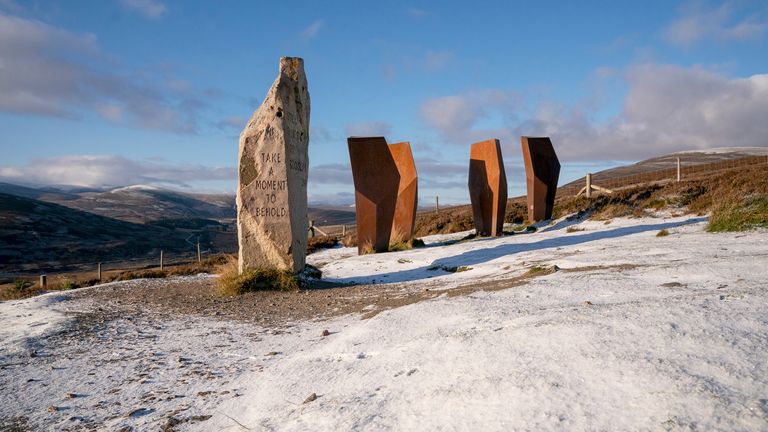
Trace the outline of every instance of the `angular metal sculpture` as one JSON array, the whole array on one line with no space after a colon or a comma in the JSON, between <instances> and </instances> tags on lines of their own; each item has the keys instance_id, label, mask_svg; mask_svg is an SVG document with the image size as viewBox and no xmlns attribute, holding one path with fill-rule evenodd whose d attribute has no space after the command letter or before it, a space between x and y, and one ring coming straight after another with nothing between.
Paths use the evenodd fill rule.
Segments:
<instances>
[{"instance_id":1,"label":"angular metal sculpture","mask_svg":"<svg viewBox=\"0 0 768 432\"><path fill-rule=\"evenodd\" d=\"M238 188L236 197L240 272L248 268L275 268L298 272L304 269L307 241L307 183L310 100L302 58L282 57L280 61L279 74L260 106L253 115L241 134L239 143Z\"/></svg>"},{"instance_id":2,"label":"angular metal sculpture","mask_svg":"<svg viewBox=\"0 0 768 432\"><path fill-rule=\"evenodd\" d=\"M418 198L418 178L409 143L405 142L388 145L384 137L349 137L348 142L355 192L358 254L389 251L389 244L396 242L410 242L413 236Z\"/></svg>"},{"instance_id":3,"label":"angular metal sculpture","mask_svg":"<svg viewBox=\"0 0 768 432\"><path fill-rule=\"evenodd\" d=\"M418 177L409 142L402 142L388 145L389 149L398 171L399 177L399 184L397 194L394 217L390 239L390 244L400 242L410 242L413 237L418 199Z\"/></svg>"},{"instance_id":4,"label":"angular metal sculpture","mask_svg":"<svg viewBox=\"0 0 768 432\"><path fill-rule=\"evenodd\" d=\"M358 254L388 251L400 181L400 177L397 167L384 137L351 137L347 139L355 191L356 221Z\"/></svg>"},{"instance_id":5,"label":"angular metal sculpture","mask_svg":"<svg viewBox=\"0 0 768 432\"><path fill-rule=\"evenodd\" d=\"M533 221L549 220L552 216L560 169L560 165L554 149L549 137L529 137L521 136L521 142L525 166L527 190L528 220Z\"/></svg>"},{"instance_id":6,"label":"angular metal sculpture","mask_svg":"<svg viewBox=\"0 0 768 432\"><path fill-rule=\"evenodd\" d=\"M502 234L507 200L507 184L499 140L492 139L476 143L471 145L469 174L468 184L473 213L473 217L477 234L481 236L498 236Z\"/></svg>"}]
</instances>

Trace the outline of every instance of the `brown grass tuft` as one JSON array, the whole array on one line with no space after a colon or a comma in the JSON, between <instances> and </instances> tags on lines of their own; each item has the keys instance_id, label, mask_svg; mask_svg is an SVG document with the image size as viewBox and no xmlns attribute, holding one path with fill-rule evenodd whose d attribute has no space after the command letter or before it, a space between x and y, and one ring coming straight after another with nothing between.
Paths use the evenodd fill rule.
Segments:
<instances>
[{"instance_id":1,"label":"brown grass tuft","mask_svg":"<svg viewBox=\"0 0 768 432\"><path fill-rule=\"evenodd\" d=\"M228 262L220 266L218 270L219 278L217 282L219 293L224 296L232 296L241 295L247 292L256 291L274 290L283 291L293 291L299 288L299 280L293 273L287 270L263 269L255 269L251 268L247 269L241 274L238 270L238 264L236 259L232 259Z\"/></svg>"}]
</instances>

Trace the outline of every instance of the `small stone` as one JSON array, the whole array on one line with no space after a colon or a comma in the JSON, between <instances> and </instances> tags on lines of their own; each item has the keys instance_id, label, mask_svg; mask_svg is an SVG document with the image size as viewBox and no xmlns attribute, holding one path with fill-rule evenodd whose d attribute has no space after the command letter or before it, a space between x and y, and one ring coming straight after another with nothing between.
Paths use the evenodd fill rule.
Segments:
<instances>
[{"instance_id":1,"label":"small stone","mask_svg":"<svg viewBox=\"0 0 768 432\"><path fill-rule=\"evenodd\" d=\"M78 395L74 393L68 392L65 394L65 398L68 399L73 399L77 397L78 397Z\"/></svg>"},{"instance_id":2,"label":"small stone","mask_svg":"<svg viewBox=\"0 0 768 432\"><path fill-rule=\"evenodd\" d=\"M590 306L594 304L590 301L583 301L582 303L586 306Z\"/></svg>"},{"instance_id":3,"label":"small stone","mask_svg":"<svg viewBox=\"0 0 768 432\"><path fill-rule=\"evenodd\" d=\"M314 401L318 398L317 397L316 393L312 393L305 399L303 403L306 404Z\"/></svg>"},{"instance_id":4,"label":"small stone","mask_svg":"<svg viewBox=\"0 0 768 432\"><path fill-rule=\"evenodd\" d=\"M48 412L55 412L59 411L59 407L51 405L47 408Z\"/></svg>"},{"instance_id":5,"label":"small stone","mask_svg":"<svg viewBox=\"0 0 768 432\"><path fill-rule=\"evenodd\" d=\"M322 331L321 336L324 337L329 336L330 334L330 332L326 329Z\"/></svg>"}]
</instances>

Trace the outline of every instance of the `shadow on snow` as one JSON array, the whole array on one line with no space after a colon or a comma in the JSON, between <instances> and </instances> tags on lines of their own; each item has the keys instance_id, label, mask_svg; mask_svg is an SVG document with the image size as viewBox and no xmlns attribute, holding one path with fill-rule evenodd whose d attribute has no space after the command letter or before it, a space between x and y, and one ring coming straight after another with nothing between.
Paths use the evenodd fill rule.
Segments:
<instances>
[{"instance_id":1,"label":"shadow on snow","mask_svg":"<svg viewBox=\"0 0 768 432\"><path fill-rule=\"evenodd\" d=\"M699 217L682 221L654 224L649 224L618 228L611 230L574 235L563 235L559 237L526 243L507 244L470 250L454 256L441 258L434 261L429 265L413 269L394 272L379 273L343 278L333 278L332 282L350 284L367 284L374 280L381 283L410 282L450 274L442 270L427 270L436 267L446 267L471 266L488 262L501 257L517 253L526 252L558 247L571 246L601 240L621 237L651 231L674 228L706 221L706 217ZM479 245L493 239L479 239Z\"/></svg>"}]
</instances>

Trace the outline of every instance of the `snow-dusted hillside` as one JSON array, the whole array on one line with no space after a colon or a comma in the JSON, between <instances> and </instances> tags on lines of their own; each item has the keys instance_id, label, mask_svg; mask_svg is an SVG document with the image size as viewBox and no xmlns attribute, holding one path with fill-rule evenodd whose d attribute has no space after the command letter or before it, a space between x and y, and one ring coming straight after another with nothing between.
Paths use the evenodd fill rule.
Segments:
<instances>
[{"instance_id":1,"label":"snow-dusted hillside","mask_svg":"<svg viewBox=\"0 0 768 432\"><path fill-rule=\"evenodd\" d=\"M415 299L398 308L374 303L357 314L297 321L279 329L195 315L171 315L130 304L117 316L86 324L75 317L104 306L59 294L0 304L0 387L0 421L52 429L75 428L88 425L114 430L127 426L143 430L172 424L178 430L761 430L768 428L768 234L764 231L727 234L706 234L704 217L666 217L558 223L536 233L452 243L464 235L427 237L428 248L357 257L351 249L341 248L310 255L329 280L374 284L369 287ZM426 291L444 293L434 298L416 301ZM471 269L454 273L444 270L463 266ZM270 304L264 303L259 313L269 313ZM173 282L194 284L197 277ZM663 228L669 236L655 236Z\"/></svg>"}]
</instances>

